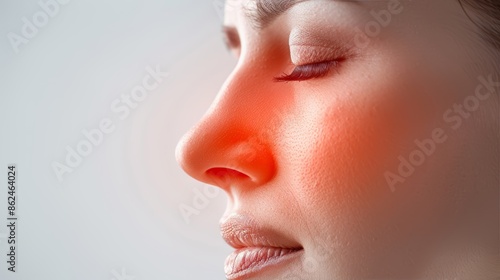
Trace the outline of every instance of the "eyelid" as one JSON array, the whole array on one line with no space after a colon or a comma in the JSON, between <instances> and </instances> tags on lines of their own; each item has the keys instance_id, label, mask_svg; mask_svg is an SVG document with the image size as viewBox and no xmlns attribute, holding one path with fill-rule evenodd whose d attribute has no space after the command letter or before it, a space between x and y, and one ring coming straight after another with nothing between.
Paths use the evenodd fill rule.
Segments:
<instances>
[{"instance_id":1,"label":"eyelid","mask_svg":"<svg viewBox=\"0 0 500 280\"><path fill-rule=\"evenodd\" d=\"M348 52L344 48L329 47L310 45L306 45L303 44L299 45L290 45L290 57L293 64L298 66L303 65L322 62L335 60L347 56Z\"/></svg>"},{"instance_id":2,"label":"eyelid","mask_svg":"<svg viewBox=\"0 0 500 280\"><path fill-rule=\"evenodd\" d=\"M290 74L285 73L274 78L274 81L279 82L302 81L324 77L330 73L332 69L337 69L340 63L344 61L348 55L348 53L344 48L329 47L307 44L290 44L290 52L291 60L295 67Z\"/></svg>"},{"instance_id":3,"label":"eyelid","mask_svg":"<svg viewBox=\"0 0 500 280\"><path fill-rule=\"evenodd\" d=\"M280 76L274 78L275 82L301 81L324 77L330 73L333 69L338 70L339 65L346 60L351 55L347 48L337 47L335 45L329 46L324 46L309 44L290 44L290 53L291 61L295 66L291 73L287 74L285 73Z\"/></svg>"},{"instance_id":4,"label":"eyelid","mask_svg":"<svg viewBox=\"0 0 500 280\"><path fill-rule=\"evenodd\" d=\"M323 77L329 74L332 70L337 68L342 61L343 60L332 60L330 61L326 61L296 66L293 71L289 74L284 74L280 76L274 78L274 81L279 82L302 81Z\"/></svg>"}]
</instances>

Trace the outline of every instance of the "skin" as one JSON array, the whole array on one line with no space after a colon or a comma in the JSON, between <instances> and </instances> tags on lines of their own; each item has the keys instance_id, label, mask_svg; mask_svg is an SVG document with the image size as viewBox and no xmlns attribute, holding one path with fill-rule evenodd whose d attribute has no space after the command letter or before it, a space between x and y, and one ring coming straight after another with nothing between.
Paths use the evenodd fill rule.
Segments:
<instances>
[{"instance_id":1,"label":"skin","mask_svg":"<svg viewBox=\"0 0 500 280\"><path fill-rule=\"evenodd\" d=\"M254 278L259 279L455 279L491 279L498 271L499 227L498 88L469 115L465 111L460 128L450 128L457 123L444 120L442 114L474 93L479 84L478 77L497 74L491 48L481 43L478 33L455 0L402 1L403 12L393 16L389 24L363 48L355 43L356 28L363 29L373 18L369 11L387 10L387 1L373 1L358 5L333 1L308 1L295 5L263 29L257 28L245 8L253 3L249 0L227 2L225 25L236 29L241 46L232 49L239 61L202 120L182 138L175 152L179 163L187 173L196 179L222 188L229 195L225 216L242 213L300 243L304 249L303 257L285 268L270 269ZM385 173L397 173L401 156L407 159L416 148L415 140L431 139L434 129L442 129L446 138L412 175L390 188ZM304 81L278 82L272 78L292 71L295 66L331 59L341 55L347 58L324 76Z\"/></svg>"}]
</instances>

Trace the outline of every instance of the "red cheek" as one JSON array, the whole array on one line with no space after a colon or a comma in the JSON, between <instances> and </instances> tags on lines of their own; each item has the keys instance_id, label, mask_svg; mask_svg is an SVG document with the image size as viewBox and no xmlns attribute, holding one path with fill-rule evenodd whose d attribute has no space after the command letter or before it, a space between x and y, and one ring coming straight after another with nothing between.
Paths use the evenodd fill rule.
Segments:
<instances>
[{"instance_id":1,"label":"red cheek","mask_svg":"<svg viewBox=\"0 0 500 280\"><path fill-rule=\"evenodd\" d=\"M329 164L329 169L324 169L337 180L342 181L346 184L357 184L365 186L385 183L383 175L385 171L389 170L400 156L413 147L415 139L423 135L427 135L428 130L432 128L431 114L423 114L428 105L426 100L418 95L400 91L405 89L392 88L391 91L380 89L378 91L361 94L354 94L353 99L339 100L323 107L324 111L318 116L317 127L322 133L316 140L315 150L311 152L318 158L323 158L322 162ZM357 96L370 96L370 98L354 98Z\"/></svg>"}]
</instances>

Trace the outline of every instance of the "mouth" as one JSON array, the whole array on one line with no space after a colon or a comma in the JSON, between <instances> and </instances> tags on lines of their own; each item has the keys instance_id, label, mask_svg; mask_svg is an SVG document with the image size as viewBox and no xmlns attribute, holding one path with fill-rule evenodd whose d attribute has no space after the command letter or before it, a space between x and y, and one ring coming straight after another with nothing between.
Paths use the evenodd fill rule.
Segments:
<instances>
[{"instance_id":1,"label":"mouth","mask_svg":"<svg viewBox=\"0 0 500 280\"><path fill-rule=\"evenodd\" d=\"M288 238L273 230L259 227L255 222L248 218L240 215L231 215L221 223L221 230L224 240L232 247L236 249L233 253L226 258L224 269L226 274L226 278L230 280L241 280L268 269L283 267L287 265L291 260L299 257L303 251L303 247L298 243Z\"/></svg>"}]
</instances>

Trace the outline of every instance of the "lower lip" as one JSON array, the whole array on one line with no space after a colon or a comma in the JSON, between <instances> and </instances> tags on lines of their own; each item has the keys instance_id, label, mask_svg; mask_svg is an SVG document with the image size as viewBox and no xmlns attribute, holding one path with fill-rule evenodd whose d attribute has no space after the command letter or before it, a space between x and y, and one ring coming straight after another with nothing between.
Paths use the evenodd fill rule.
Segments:
<instances>
[{"instance_id":1,"label":"lower lip","mask_svg":"<svg viewBox=\"0 0 500 280\"><path fill-rule=\"evenodd\" d=\"M225 264L225 272L228 280L233 280L242 279L250 274L256 273L268 267L278 265L294 257L298 256L298 253L302 251L302 249L294 249L276 248L264 247L260 248L256 247L257 248L245 248L239 249L227 257Z\"/></svg>"}]
</instances>

